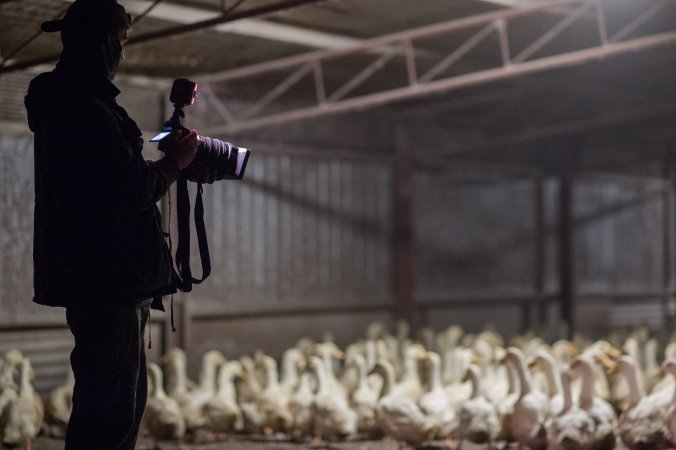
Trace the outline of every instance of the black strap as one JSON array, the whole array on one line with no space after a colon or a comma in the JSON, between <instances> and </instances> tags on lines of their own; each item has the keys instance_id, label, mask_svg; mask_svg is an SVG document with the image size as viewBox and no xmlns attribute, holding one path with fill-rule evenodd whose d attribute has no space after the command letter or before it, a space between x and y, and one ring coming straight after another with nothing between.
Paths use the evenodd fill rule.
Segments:
<instances>
[{"instance_id":1,"label":"black strap","mask_svg":"<svg viewBox=\"0 0 676 450\"><path fill-rule=\"evenodd\" d=\"M177 182L177 213L178 241L175 259L179 277L179 289L184 292L190 292L192 289L192 276L190 266L190 203L187 185L187 180L183 175Z\"/></svg>"},{"instance_id":2,"label":"black strap","mask_svg":"<svg viewBox=\"0 0 676 450\"><path fill-rule=\"evenodd\" d=\"M194 218L197 238L203 274L201 279L192 279L193 283L199 284L205 280L211 273L211 267L206 230L204 220L204 208L202 195L203 193L203 188L202 183L197 183L197 190L194 213Z\"/></svg>"},{"instance_id":3,"label":"black strap","mask_svg":"<svg viewBox=\"0 0 676 450\"><path fill-rule=\"evenodd\" d=\"M179 289L184 292L190 292L192 289L192 284L198 284L204 281L211 273L211 268L206 231L204 221L203 188L201 183L197 183L197 191L195 205L194 218L203 274L201 279L197 279L192 276L190 265L190 203L187 185L187 178L181 177L177 183L177 212L178 234L178 242L176 254L176 264L180 278L179 283Z\"/></svg>"}]
</instances>

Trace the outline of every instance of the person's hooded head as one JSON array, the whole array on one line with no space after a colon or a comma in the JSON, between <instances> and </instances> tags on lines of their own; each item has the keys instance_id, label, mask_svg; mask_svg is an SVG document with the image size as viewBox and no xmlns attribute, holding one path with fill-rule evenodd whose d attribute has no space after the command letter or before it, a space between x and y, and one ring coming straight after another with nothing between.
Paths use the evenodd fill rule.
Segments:
<instances>
[{"instance_id":1,"label":"person's hooded head","mask_svg":"<svg viewBox=\"0 0 676 450\"><path fill-rule=\"evenodd\" d=\"M114 77L122 57L122 43L131 24L132 18L116 0L76 0L68 9L63 18L42 23L42 30L46 32L53 32L60 31L63 49L59 64L64 70L88 76L102 75L111 81Z\"/></svg>"}]
</instances>

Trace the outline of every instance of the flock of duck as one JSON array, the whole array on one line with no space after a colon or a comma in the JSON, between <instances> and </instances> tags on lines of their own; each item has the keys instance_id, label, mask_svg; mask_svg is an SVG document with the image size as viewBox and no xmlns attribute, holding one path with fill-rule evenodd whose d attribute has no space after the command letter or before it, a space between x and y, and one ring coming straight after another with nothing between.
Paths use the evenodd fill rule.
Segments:
<instances>
[{"instance_id":1,"label":"flock of duck","mask_svg":"<svg viewBox=\"0 0 676 450\"><path fill-rule=\"evenodd\" d=\"M522 449L614 449L619 439L630 450L671 448L676 442L676 341L667 344L660 358L658 341L643 330L594 342L578 338L573 342L561 339L550 345L534 335L518 336L507 345L502 336L491 330L473 336L454 325L439 333L422 329L417 340L408 339L408 326L400 324L394 336L380 322L370 325L366 338L341 349L329 339L319 343L305 338L284 353L278 370L277 360L261 352L227 361L218 350L204 353L198 382L188 380L185 352L175 347L160 359L164 369L153 363L148 365L149 396L144 418L145 431L156 440L177 440L182 445L185 436L207 435L214 439L233 434L272 434L294 440L354 440L386 437L413 445L433 440L445 440L449 448L461 448L465 440L494 446L499 442L514 442ZM0 371L0 436L4 445L29 445L41 428L52 435L62 434L69 417L73 384L73 377L52 392L44 405L32 387L33 375L29 360L15 350L5 353Z\"/></svg>"}]
</instances>

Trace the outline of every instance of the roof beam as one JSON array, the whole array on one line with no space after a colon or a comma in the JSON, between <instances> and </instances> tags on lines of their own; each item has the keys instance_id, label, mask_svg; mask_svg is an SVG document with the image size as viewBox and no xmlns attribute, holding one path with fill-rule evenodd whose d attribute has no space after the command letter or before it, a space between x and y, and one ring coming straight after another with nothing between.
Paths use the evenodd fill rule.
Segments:
<instances>
[{"instance_id":1,"label":"roof beam","mask_svg":"<svg viewBox=\"0 0 676 450\"><path fill-rule=\"evenodd\" d=\"M282 0L272 4L268 4L239 11L235 11L219 15L217 17L194 23L179 25L132 36L126 44L128 46L158 39L165 37L174 36L199 30L230 22L286 10L305 5L321 2L327 0ZM56 53L0 66L0 74L27 69L38 65L45 64L58 60L60 53Z\"/></svg>"},{"instance_id":2,"label":"roof beam","mask_svg":"<svg viewBox=\"0 0 676 450\"><path fill-rule=\"evenodd\" d=\"M343 49L359 44L362 40L340 35L322 32L300 27L287 25L259 19L242 19L235 22L217 24L210 28L211 30L253 37L323 49ZM148 17L180 24L190 24L214 19L220 17L221 13L206 9L169 3L160 3L149 12ZM146 0L120 0L131 14L141 14L151 6L153 2Z\"/></svg>"},{"instance_id":3,"label":"roof beam","mask_svg":"<svg viewBox=\"0 0 676 450\"><path fill-rule=\"evenodd\" d=\"M534 141L553 138L568 135L576 135L596 129L614 126L630 122L661 116L667 116L676 112L676 104L672 101L667 101L660 104L639 108L635 108L629 111L620 111L600 116L593 119L586 118L573 120L549 126L521 131L511 134L488 139L482 139L475 142L462 143L462 142L455 143L451 151L443 151L437 152L437 156L447 156L454 157L466 155L475 152L497 148L503 148L514 145L522 145Z\"/></svg>"},{"instance_id":4,"label":"roof beam","mask_svg":"<svg viewBox=\"0 0 676 450\"><path fill-rule=\"evenodd\" d=\"M272 111L260 111L254 116L233 112L235 120L209 129L206 134L216 135L259 128L291 121L314 118L318 116L370 108L389 103L431 95L540 72L567 67L622 54L645 50L660 46L676 45L676 28L669 31L616 42L607 42L598 21L594 21L601 39L588 42L589 47L582 49L563 49L559 52L542 57L535 53L515 60L507 60L494 67L468 73L435 77L431 79L411 79L401 82L397 87L375 88L356 96L332 100L332 92L327 92L322 78L314 77L315 85L320 84L326 94L323 99L318 95L315 104L281 111L277 108ZM320 68L323 62L337 57L369 52L376 48L401 46L405 44L414 48L415 40L431 36L441 36L459 29L494 24L496 31L507 21L526 15L534 15L563 6L578 6L568 16L579 19L579 9L592 4L596 0L557 0L526 9L508 9L436 24L367 40L362 45L348 50L318 51L199 77L202 82L226 82L240 78L249 78L282 70L282 74L299 68L312 66ZM532 45L542 46L555 37L550 30L535 40ZM566 18L562 22L567 27L573 21ZM363 82L360 73L355 78L359 83ZM561 26L554 31L559 34L565 27ZM598 14L603 12L598 8L593 10ZM314 94L308 89L308 99ZM305 83L306 88L312 87L312 83ZM504 40L509 38L505 33Z\"/></svg>"}]
</instances>

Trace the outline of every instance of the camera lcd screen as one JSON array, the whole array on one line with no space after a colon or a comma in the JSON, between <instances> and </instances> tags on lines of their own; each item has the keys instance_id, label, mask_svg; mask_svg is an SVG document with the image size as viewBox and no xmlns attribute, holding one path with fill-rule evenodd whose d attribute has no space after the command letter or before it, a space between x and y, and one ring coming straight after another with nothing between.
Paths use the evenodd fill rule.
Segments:
<instances>
[{"instance_id":1,"label":"camera lcd screen","mask_svg":"<svg viewBox=\"0 0 676 450\"><path fill-rule=\"evenodd\" d=\"M149 142L156 142L160 141L171 134L174 131L167 131L165 132L160 133L149 140L151 141Z\"/></svg>"},{"instance_id":2,"label":"camera lcd screen","mask_svg":"<svg viewBox=\"0 0 676 450\"><path fill-rule=\"evenodd\" d=\"M235 172L236 179L242 179L244 174L244 170L248 161L250 150L245 148L238 148L237 161Z\"/></svg>"}]
</instances>

